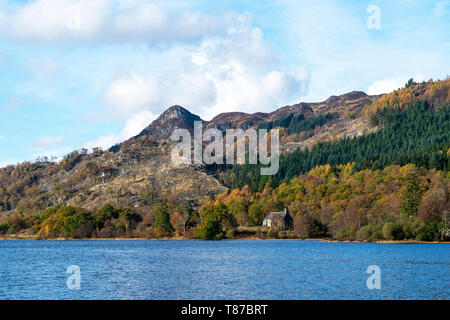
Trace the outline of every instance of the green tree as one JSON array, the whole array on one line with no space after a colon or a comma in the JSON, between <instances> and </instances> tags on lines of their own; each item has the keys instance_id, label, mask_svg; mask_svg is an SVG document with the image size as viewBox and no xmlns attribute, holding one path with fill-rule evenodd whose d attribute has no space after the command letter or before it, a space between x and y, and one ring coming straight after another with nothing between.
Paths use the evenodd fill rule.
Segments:
<instances>
[{"instance_id":1,"label":"green tree","mask_svg":"<svg viewBox=\"0 0 450 320\"><path fill-rule=\"evenodd\" d=\"M401 200L400 211L404 216L409 217L416 216L417 214L418 208L422 200L422 195L424 191L423 185L421 184L418 170L415 166L411 166L407 168L404 178L404 189L401 195Z\"/></svg>"},{"instance_id":2,"label":"green tree","mask_svg":"<svg viewBox=\"0 0 450 320\"><path fill-rule=\"evenodd\" d=\"M170 217L168 208L166 203L162 203L164 204L157 204L154 208L155 220L154 225L153 223L155 229L158 229L170 235L174 232L174 229L170 221Z\"/></svg>"},{"instance_id":3,"label":"green tree","mask_svg":"<svg viewBox=\"0 0 450 320\"><path fill-rule=\"evenodd\" d=\"M103 215L106 219L117 219L119 215L119 211L114 208L110 203L105 203L99 210Z\"/></svg>"},{"instance_id":4,"label":"green tree","mask_svg":"<svg viewBox=\"0 0 450 320\"><path fill-rule=\"evenodd\" d=\"M262 211L260 206L255 201L249 208L249 215L250 225L257 226L261 226L264 219L264 214Z\"/></svg>"},{"instance_id":5,"label":"green tree","mask_svg":"<svg viewBox=\"0 0 450 320\"><path fill-rule=\"evenodd\" d=\"M409 79L408 81L405 85L406 88L408 88L417 84L413 79L413 78Z\"/></svg>"},{"instance_id":6,"label":"green tree","mask_svg":"<svg viewBox=\"0 0 450 320\"><path fill-rule=\"evenodd\" d=\"M93 225L94 220L92 214L88 211L84 209L79 207L66 206L60 208L56 213L57 217L55 229L60 233L63 233L65 237L69 237L78 238L87 237L91 236L93 230L94 224Z\"/></svg>"},{"instance_id":7,"label":"green tree","mask_svg":"<svg viewBox=\"0 0 450 320\"><path fill-rule=\"evenodd\" d=\"M234 218L232 214L228 210L227 206L221 202L217 202L213 205L211 204L207 205L201 209L201 223L196 232L195 236L200 239L211 240L217 240L221 239L225 237L225 229L230 229L234 227Z\"/></svg>"}]
</instances>

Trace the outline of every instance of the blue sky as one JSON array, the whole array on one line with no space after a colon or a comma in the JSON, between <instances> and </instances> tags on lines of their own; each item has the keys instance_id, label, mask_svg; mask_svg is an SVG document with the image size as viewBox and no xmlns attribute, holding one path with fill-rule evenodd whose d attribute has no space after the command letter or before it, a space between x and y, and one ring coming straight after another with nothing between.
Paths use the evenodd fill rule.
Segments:
<instances>
[{"instance_id":1,"label":"blue sky","mask_svg":"<svg viewBox=\"0 0 450 320\"><path fill-rule=\"evenodd\" d=\"M402 86L411 76L418 80L444 79L450 72L450 0L424 1L407 0L391 1L299 1L280 0L276 1L191 1L71 0L0 1L0 166L36 158L43 155L60 157L75 149L98 146L105 148L136 134L170 105L179 104L208 120L222 111L271 111L279 107L303 101L321 101L330 96L358 89L370 94L388 92Z\"/></svg>"}]
</instances>

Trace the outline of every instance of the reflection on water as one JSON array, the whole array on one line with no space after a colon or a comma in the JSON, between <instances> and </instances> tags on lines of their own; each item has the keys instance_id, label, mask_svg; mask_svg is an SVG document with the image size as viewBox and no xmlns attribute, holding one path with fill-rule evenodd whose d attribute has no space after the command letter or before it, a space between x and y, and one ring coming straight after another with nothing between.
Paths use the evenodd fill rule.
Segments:
<instances>
[{"instance_id":1,"label":"reflection on water","mask_svg":"<svg viewBox=\"0 0 450 320\"><path fill-rule=\"evenodd\" d=\"M450 287L450 244L336 243L326 243L313 241L84 241L0 241L0 299L449 299ZM365 270L371 265L378 265L381 269L381 290L370 290L365 286L368 275ZM65 284L70 275L65 272L69 265L78 265L81 270L81 290L69 290Z\"/></svg>"}]
</instances>

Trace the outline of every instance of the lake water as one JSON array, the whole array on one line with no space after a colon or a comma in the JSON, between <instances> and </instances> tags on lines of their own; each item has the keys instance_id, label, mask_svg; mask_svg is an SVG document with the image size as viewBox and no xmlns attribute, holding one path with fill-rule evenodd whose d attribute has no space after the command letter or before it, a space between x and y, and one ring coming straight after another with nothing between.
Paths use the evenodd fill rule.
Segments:
<instances>
[{"instance_id":1,"label":"lake water","mask_svg":"<svg viewBox=\"0 0 450 320\"><path fill-rule=\"evenodd\" d=\"M314 241L28 241L0 241L0 299L450 299L450 244L327 243ZM380 266L381 289L368 290L366 283L370 274L365 272L370 265ZM77 265L80 269L80 289L68 289L67 280L71 275L66 272L69 265Z\"/></svg>"}]
</instances>

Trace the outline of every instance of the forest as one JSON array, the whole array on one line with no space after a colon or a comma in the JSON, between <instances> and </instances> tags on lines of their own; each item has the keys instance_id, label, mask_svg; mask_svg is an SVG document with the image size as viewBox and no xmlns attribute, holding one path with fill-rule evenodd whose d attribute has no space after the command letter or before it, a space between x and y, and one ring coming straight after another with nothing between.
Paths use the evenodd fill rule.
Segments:
<instances>
[{"instance_id":1,"label":"forest","mask_svg":"<svg viewBox=\"0 0 450 320\"><path fill-rule=\"evenodd\" d=\"M449 174L435 169L430 170L410 164L404 166L392 165L383 169L354 171L354 165L349 163L345 165L329 165L317 166L308 173L295 178L274 188L267 185L261 192L254 193L247 187L233 190L230 194L220 197L208 205L221 209L223 203L237 220L237 224L259 226L269 211L281 211L287 206L294 218L293 229L288 231L282 230L269 230L269 236L274 237L325 238L356 240L441 240L449 228L450 208L448 189Z\"/></svg>"},{"instance_id":2,"label":"forest","mask_svg":"<svg viewBox=\"0 0 450 320\"><path fill-rule=\"evenodd\" d=\"M381 125L381 129L367 135L342 139L336 142L326 142L318 143L309 150L298 149L291 153L282 155L280 159L280 167L278 173L273 176L263 176L259 174L259 166L251 165L242 165L233 167L229 172L231 187L241 187L248 185L252 191L262 191L267 184L274 188L300 174L305 173L317 166L326 164L335 165L350 163L354 163L353 168L354 172L366 169L378 170L394 164L403 165L411 163L424 168L448 171L450 164L449 160L450 134L450 106L432 109L426 101L416 101L412 106L403 110L396 108L390 108L378 109L376 113L370 116L370 122L372 126Z\"/></svg>"},{"instance_id":3,"label":"forest","mask_svg":"<svg viewBox=\"0 0 450 320\"><path fill-rule=\"evenodd\" d=\"M380 170L365 169L354 173L352 164L332 165L317 166L308 173L295 178L274 188L267 185L261 192L253 193L247 186L213 197L199 208L193 208L190 203L172 204L164 200L155 205L152 211L143 216L137 213L131 208L115 207L107 203L97 210L92 212L82 208L61 205L46 209L36 216L16 215L0 225L0 233L16 233L30 228L37 239L66 238L154 238L183 237L187 239L215 239L234 238L246 233L259 238L292 238L307 239L311 238L349 240L409 240L432 241L446 240L449 230L450 206L448 190L449 174L435 169L430 170L410 164L403 166L393 165ZM261 228L262 221L270 211L280 211L288 207L294 220L292 229L286 230L278 228Z\"/></svg>"}]
</instances>

